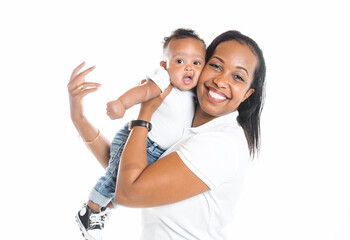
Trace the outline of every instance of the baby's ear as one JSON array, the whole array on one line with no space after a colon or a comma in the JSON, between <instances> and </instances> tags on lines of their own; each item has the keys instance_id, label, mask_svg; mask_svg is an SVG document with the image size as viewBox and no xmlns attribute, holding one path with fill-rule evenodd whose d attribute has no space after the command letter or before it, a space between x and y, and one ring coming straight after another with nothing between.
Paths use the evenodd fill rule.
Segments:
<instances>
[{"instance_id":1,"label":"baby's ear","mask_svg":"<svg viewBox=\"0 0 350 240\"><path fill-rule=\"evenodd\" d=\"M167 69L166 62L165 61L161 61L160 64L160 66L164 68L166 71Z\"/></svg>"}]
</instances>

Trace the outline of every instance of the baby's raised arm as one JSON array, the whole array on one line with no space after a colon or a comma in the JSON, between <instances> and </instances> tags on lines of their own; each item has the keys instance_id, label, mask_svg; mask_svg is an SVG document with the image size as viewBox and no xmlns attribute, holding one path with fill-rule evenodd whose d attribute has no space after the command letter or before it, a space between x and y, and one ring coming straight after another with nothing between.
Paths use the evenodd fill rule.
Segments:
<instances>
[{"instance_id":1,"label":"baby's raised arm","mask_svg":"<svg viewBox=\"0 0 350 240\"><path fill-rule=\"evenodd\" d=\"M148 80L145 84L132 88L119 97L117 100L111 101L107 103L107 114L111 119L115 119L122 118L124 115L126 110L137 104L141 103L160 95L161 91L157 84L155 84L152 80Z\"/></svg>"}]
</instances>

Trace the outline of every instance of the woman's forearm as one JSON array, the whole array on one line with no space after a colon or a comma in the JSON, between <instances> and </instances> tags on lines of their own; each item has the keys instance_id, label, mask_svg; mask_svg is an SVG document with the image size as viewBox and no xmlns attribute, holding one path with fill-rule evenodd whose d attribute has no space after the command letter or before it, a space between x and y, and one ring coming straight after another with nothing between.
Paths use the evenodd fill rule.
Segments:
<instances>
[{"instance_id":1,"label":"woman's forearm","mask_svg":"<svg viewBox=\"0 0 350 240\"><path fill-rule=\"evenodd\" d=\"M121 159L122 159L119 168L120 169L119 174L120 183L122 188L129 186L135 182L138 178L144 169L148 166L147 151L147 144L148 128L140 126L135 126L130 133L127 143L124 148L123 153ZM152 114L148 111L145 113L140 113L137 120L141 120L149 122L152 116Z\"/></svg>"},{"instance_id":2,"label":"woman's forearm","mask_svg":"<svg viewBox=\"0 0 350 240\"><path fill-rule=\"evenodd\" d=\"M118 179L117 183L116 200L122 202L125 200L120 198L130 198L130 196L134 196L133 192L135 189L134 187L138 179L141 175L143 171L147 168L148 164L147 155L147 141L148 129L141 126L137 126L132 129L127 142L124 148L119 167ZM150 104L142 103L139 115L137 119L149 122L151 118L154 111L144 107L146 105L150 106L155 105L154 109L157 109L160 104L155 98L151 103L155 101L159 103L154 104ZM164 98L160 101L162 102Z\"/></svg>"},{"instance_id":3,"label":"woman's forearm","mask_svg":"<svg viewBox=\"0 0 350 240\"><path fill-rule=\"evenodd\" d=\"M78 120L79 119L74 119L72 118L73 123L81 137L86 144L86 145L93 154L104 168L107 168L109 159L110 145L110 143L107 138L104 137L97 128L92 125L85 117L83 117Z\"/></svg>"},{"instance_id":4,"label":"woman's forearm","mask_svg":"<svg viewBox=\"0 0 350 240\"><path fill-rule=\"evenodd\" d=\"M143 184L138 181L146 169L148 169L147 152L147 141L148 129L141 126L135 126L130 134L127 142L124 148L119 167L117 186L115 198L118 202L129 202L130 199L134 199L137 203L139 200L139 189L145 189ZM158 97L143 103L141 106L138 119L149 122L154 112L160 105L173 87L171 85ZM139 204L133 205L134 207ZM146 183L146 185L150 185Z\"/></svg>"}]
</instances>

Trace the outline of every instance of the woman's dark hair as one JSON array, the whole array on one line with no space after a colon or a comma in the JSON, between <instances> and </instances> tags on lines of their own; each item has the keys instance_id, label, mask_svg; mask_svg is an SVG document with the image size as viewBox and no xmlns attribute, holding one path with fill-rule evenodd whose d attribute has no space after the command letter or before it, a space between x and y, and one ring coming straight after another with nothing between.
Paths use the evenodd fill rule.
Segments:
<instances>
[{"instance_id":1,"label":"woman's dark hair","mask_svg":"<svg viewBox=\"0 0 350 240\"><path fill-rule=\"evenodd\" d=\"M191 38L196 39L202 42L205 48L206 46L204 40L202 40L194 30L190 29L179 28L175 30L174 30L170 36L164 38L163 49L164 50L166 49L172 39L180 39Z\"/></svg>"},{"instance_id":2,"label":"woman's dark hair","mask_svg":"<svg viewBox=\"0 0 350 240\"><path fill-rule=\"evenodd\" d=\"M247 45L258 58L258 63L254 73L253 81L250 87L255 90L254 93L243 102L242 102L238 108L239 115L237 120L244 130L247 139L251 157L254 157L257 152L258 154L260 147L260 117L264 102L265 96L265 81L266 69L265 62L262 51L256 42L247 36L243 35L238 31L232 31L232 30L223 33L215 38L207 49L206 54L206 63L211 58L215 50L219 44L223 42L228 41L234 40L242 44Z\"/></svg>"}]
</instances>

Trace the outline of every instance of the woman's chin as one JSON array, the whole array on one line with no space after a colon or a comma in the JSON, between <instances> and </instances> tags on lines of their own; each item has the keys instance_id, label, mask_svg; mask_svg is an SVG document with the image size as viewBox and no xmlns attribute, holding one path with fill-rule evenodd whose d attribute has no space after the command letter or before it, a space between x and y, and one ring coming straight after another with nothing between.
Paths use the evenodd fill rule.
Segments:
<instances>
[{"instance_id":1,"label":"woman's chin","mask_svg":"<svg viewBox=\"0 0 350 240\"><path fill-rule=\"evenodd\" d=\"M215 106L211 104L204 103L200 103L200 107L201 111L207 115L214 117L216 117L220 116L220 111L218 111L219 109Z\"/></svg>"}]
</instances>

